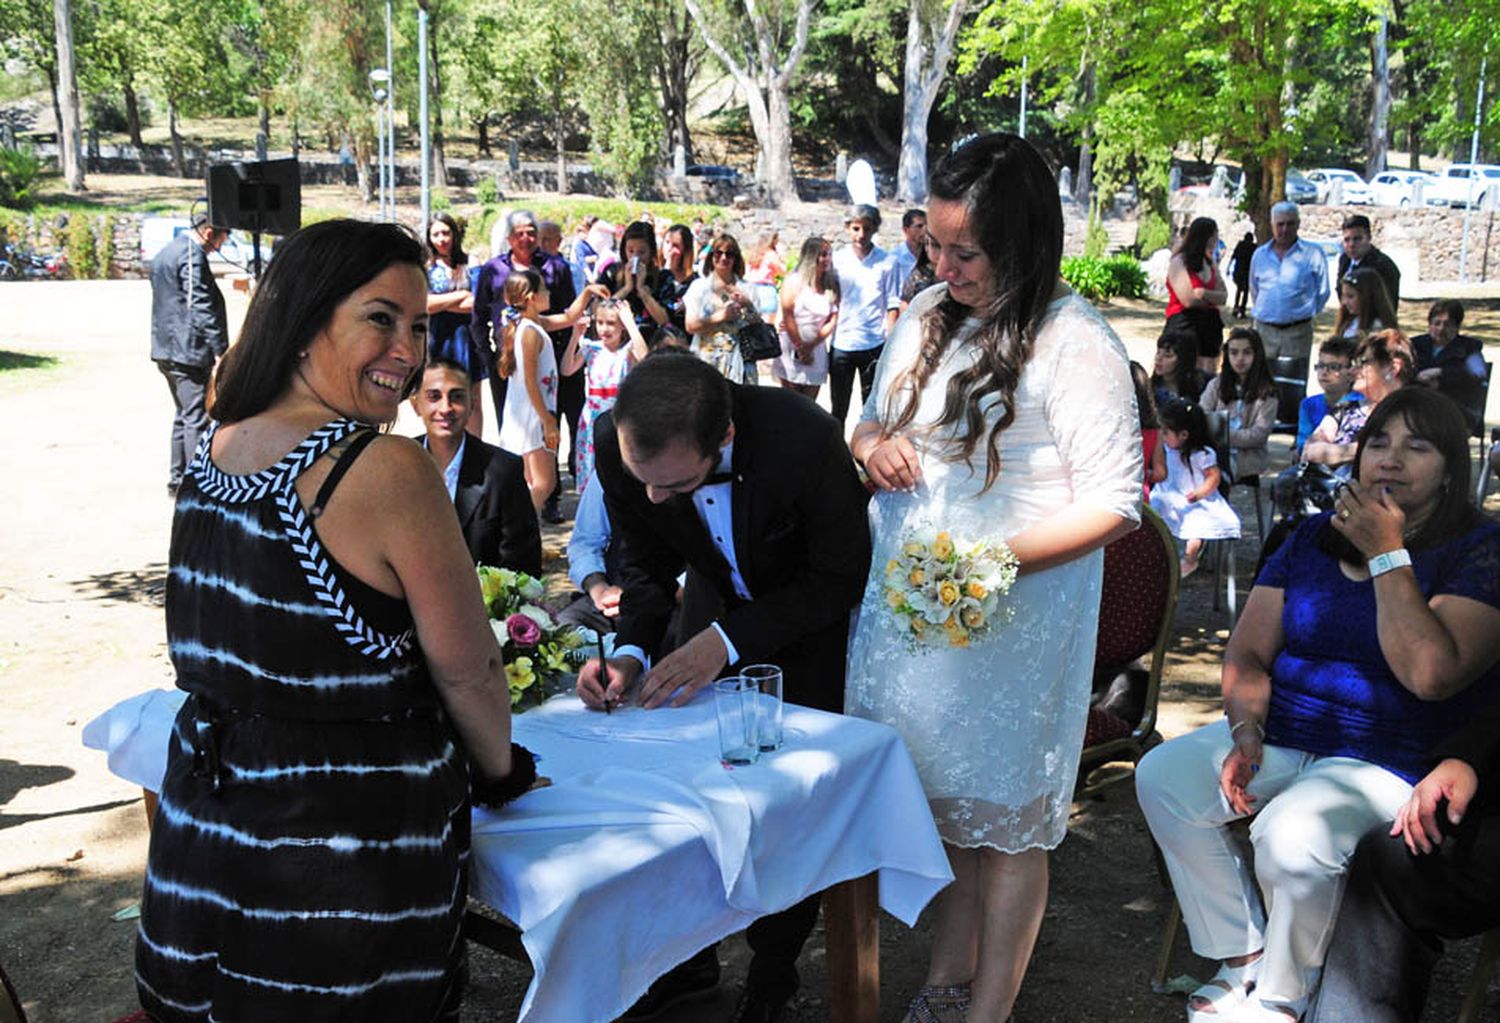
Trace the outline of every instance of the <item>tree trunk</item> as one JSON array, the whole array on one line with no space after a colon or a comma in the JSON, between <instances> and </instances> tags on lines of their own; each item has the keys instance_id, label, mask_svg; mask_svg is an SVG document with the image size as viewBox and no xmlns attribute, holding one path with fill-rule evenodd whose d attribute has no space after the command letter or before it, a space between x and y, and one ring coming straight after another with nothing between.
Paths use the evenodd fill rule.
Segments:
<instances>
[{"instance_id":1,"label":"tree trunk","mask_svg":"<svg viewBox=\"0 0 1500 1023\"><path fill-rule=\"evenodd\" d=\"M692 28L684 8L669 0L656 5L657 48L654 61L662 100L662 108L667 134L669 154L679 145L683 146L686 162L693 162L692 148L687 116L693 59L692 48ZM679 10L682 14L682 21L677 20Z\"/></svg>"},{"instance_id":2,"label":"tree trunk","mask_svg":"<svg viewBox=\"0 0 1500 1023\"><path fill-rule=\"evenodd\" d=\"M122 90L130 143L139 150L144 146L138 96L133 84L132 78L128 71L122 83Z\"/></svg>"},{"instance_id":3,"label":"tree trunk","mask_svg":"<svg viewBox=\"0 0 1500 1023\"><path fill-rule=\"evenodd\" d=\"M60 161L66 189L70 193L78 193L86 190L82 153L82 135L70 5L70 0L54 0L53 8L56 40L59 98L61 117L58 134Z\"/></svg>"},{"instance_id":4,"label":"tree trunk","mask_svg":"<svg viewBox=\"0 0 1500 1023\"><path fill-rule=\"evenodd\" d=\"M1364 172L1367 179L1386 169L1389 141L1387 128L1392 99L1387 39L1388 27L1388 14L1381 13L1371 40L1372 70L1372 99L1369 124L1368 158Z\"/></svg>"},{"instance_id":5,"label":"tree trunk","mask_svg":"<svg viewBox=\"0 0 1500 1023\"><path fill-rule=\"evenodd\" d=\"M436 4L429 13L430 22L428 35L430 55L429 62L431 85L430 111L432 120L430 132L431 178L434 185L440 189L446 187L447 174L442 113L442 88L438 47L437 15Z\"/></svg>"},{"instance_id":6,"label":"tree trunk","mask_svg":"<svg viewBox=\"0 0 1500 1023\"><path fill-rule=\"evenodd\" d=\"M1093 125L1091 120L1084 128L1080 149L1079 164L1074 186L1074 202L1085 211L1091 209L1093 187L1092 174L1092 149ZM1091 107L1095 99L1096 73L1094 64L1090 61L1084 64L1079 79L1080 102L1085 108Z\"/></svg>"},{"instance_id":7,"label":"tree trunk","mask_svg":"<svg viewBox=\"0 0 1500 1023\"><path fill-rule=\"evenodd\" d=\"M557 193L562 194L568 194L570 190L567 167L566 148L566 124L561 107L561 100L559 97L555 103L554 118L554 132L556 143L556 159Z\"/></svg>"},{"instance_id":8,"label":"tree trunk","mask_svg":"<svg viewBox=\"0 0 1500 1023\"><path fill-rule=\"evenodd\" d=\"M478 151L481 156L489 156L492 152L489 140L488 125L488 113L473 119L477 135Z\"/></svg>"},{"instance_id":9,"label":"tree trunk","mask_svg":"<svg viewBox=\"0 0 1500 1023\"><path fill-rule=\"evenodd\" d=\"M769 202L778 207L787 199L798 197L791 155L790 109L785 78L778 76L770 84L767 90L768 109L767 134L762 147L765 154L766 184Z\"/></svg>"},{"instance_id":10,"label":"tree trunk","mask_svg":"<svg viewBox=\"0 0 1500 1023\"><path fill-rule=\"evenodd\" d=\"M360 136L353 139L357 189L362 202L368 204L374 200L374 189L371 179L371 161L374 155L371 137Z\"/></svg>"},{"instance_id":11,"label":"tree trunk","mask_svg":"<svg viewBox=\"0 0 1500 1023\"><path fill-rule=\"evenodd\" d=\"M897 200L911 205L925 201L927 193L927 163L928 129L931 109L945 78L955 38L967 6L967 0L950 0L943 26L929 25L924 17L922 0L909 0L903 96L903 126L897 177Z\"/></svg>"},{"instance_id":12,"label":"tree trunk","mask_svg":"<svg viewBox=\"0 0 1500 1023\"><path fill-rule=\"evenodd\" d=\"M169 98L168 103L169 133L171 145L172 159L174 174L181 179L187 177L185 166L182 140L179 132L178 123L177 107L174 101Z\"/></svg>"},{"instance_id":13,"label":"tree trunk","mask_svg":"<svg viewBox=\"0 0 1500 1023\"><path fill-rule=\"evenodd\" d=\"M265 137L268 146L270 145L271 127L270 90L264 89L258 91L257 101L258 105L258 132Z\"/></svg>"}]
</instances>

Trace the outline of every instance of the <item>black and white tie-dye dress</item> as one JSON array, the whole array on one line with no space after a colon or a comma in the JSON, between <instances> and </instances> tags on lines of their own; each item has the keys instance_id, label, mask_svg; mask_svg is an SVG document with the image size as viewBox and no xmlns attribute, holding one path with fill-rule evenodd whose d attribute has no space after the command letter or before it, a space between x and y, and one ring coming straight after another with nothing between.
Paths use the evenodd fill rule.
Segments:
<instances>
[{"instance_id":1,"label":"black and white tie-dye dress","mask_svg":"<svg viewBox=\"0 0 1500 1023\"><path fill-rule=\"evenodd\" d=\"M159 1021L456 1021L466 973L460 929L466 894L469 817L467 767L453 729L442 713L404 602L382 594L342 570L319 543L314 514L304 510L293 486L298 474L347 438L313 509L321 508L371 433L346 419L322 426L270 469L240 477L220 472L208 457L214 429L204 437L179 493L172 535L166 612L171 660L189 698L177 719L150 846L136 955L138 990L146 1012Z\"/></svg>"}]
</instances>

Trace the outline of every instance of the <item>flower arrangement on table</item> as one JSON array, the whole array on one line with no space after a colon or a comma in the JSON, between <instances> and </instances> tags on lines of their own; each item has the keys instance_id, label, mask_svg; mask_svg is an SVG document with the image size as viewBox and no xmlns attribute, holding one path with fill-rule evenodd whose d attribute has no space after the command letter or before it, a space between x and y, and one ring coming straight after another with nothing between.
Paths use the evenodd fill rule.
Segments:
<instances>
[{"instance_id":1,"label":"flower arrangement on table","mask_svg":"<svg viewBox=\"0 0 1500 1023\"><path fill-rule=\"evenodd\" d=\"M544 584L527 573L481 565L477 569L482 595L491 619L491 626L502 649L512 707L519 712L527 702L540 703L552 689L559 678L589 657L597 638L591 629L561 624L543 602Z\"/></svg>"},{"instance_id":2,"label":"flower arrangement on table","mask_svg":"<svg viewBox=\"0 0 1500 1023\"><path fill-rule=\"evenodd\" d=\"M990 635L998 627L1009 621L1014 609L1003 599L1016 580L1019 565L1015 555L1004 542L955 540L946 530L932 534L907 532L896 555L886 563L884 599L913 649L963 648Z\"/></svg>"}]
</instances>

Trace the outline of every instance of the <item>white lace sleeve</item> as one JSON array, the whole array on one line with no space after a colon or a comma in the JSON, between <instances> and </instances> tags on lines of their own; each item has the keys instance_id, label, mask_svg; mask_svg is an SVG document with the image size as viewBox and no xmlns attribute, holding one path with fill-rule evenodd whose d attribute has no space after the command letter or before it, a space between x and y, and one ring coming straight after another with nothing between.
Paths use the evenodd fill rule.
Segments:
<instances>
[{"instance_id":1,"label":"white lace sleeve","mask_svg":"<svg viewBox=\"0 0 1500 1023\"><path fill-rule=\"evenodd\" d=\"M1107 510L1131 521L1139 521L1143 474L1142 443L1133 383L1124 346L1101 316L1076 297L1068 302L1042 331L1055 333L1047 342L1050 360L1045 416L1064 463L1069 467L1075 502Z\"/></svg>"}]
</instances>

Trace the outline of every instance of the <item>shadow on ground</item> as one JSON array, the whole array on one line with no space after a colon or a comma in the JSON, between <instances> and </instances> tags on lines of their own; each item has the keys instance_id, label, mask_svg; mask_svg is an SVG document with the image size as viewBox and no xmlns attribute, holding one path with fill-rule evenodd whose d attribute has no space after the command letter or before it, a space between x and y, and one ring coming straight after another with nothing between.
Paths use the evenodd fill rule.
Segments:
<instances>
[{"instance_id":1,"label":"shadow on ground","mask_svg":"<svg viewBox=\"0 0 1500 1023\"><path fill-rule=\"evenodd\" d=\"M140 568L119 570L91 575L71 583L81 598L87 600L146 604L152 606L162 606L164 602L166 567L165 563L155 562Z\"/></svg>"}]
</instances>

